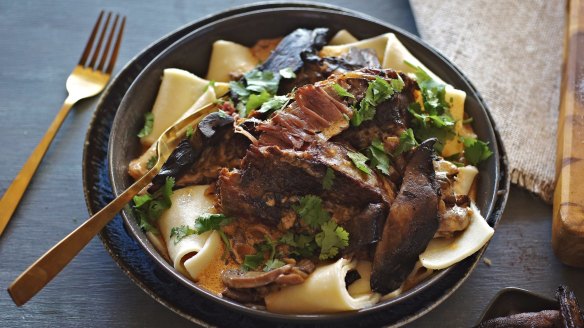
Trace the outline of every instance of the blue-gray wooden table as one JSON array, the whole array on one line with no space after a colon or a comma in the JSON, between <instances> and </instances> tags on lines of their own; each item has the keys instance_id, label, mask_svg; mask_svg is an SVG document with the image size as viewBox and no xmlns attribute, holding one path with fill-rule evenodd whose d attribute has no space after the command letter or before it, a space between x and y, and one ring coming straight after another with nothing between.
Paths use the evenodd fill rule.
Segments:
<instances>
[{"instance_id":1,"label":"blue-gray wooden table","mask_svg":"<svg viewBox=\"0 0 584 328\"><path fill-rule=\"evenodd\" d=\"M39 256L88 217L82 190L81 157L85 134L97 102L95 98L80 103L66 120L37 173L12 220L0 240L0 327L188 327L191 323L154 301L127 278L108 255L96 237L63 272L31 301L19 309L14 305L5 290L11 281ZM125 35L117 65L118 69L141 50L162 36L185 24L218 11L248 2L231 0L214 2L178 0L132 1L96 0L70 1L62 0L46 1L2 0L0 4L0 195L5 190L49 125L66 96L64 83L80 53L99 10L104 9L117 11L128 16ZM411 325L415 327L471 327L491 299L502 287L513 286L525 288L551 297L559 284L569 284L584 302L584 271L563 266L554 256L550 246L552 208L523 190L512 188L505 214L485 255L492 264L480 263L469 279L445 302ZM355 9L384 20L394 10L404 11L391 23L413 30L407 1L358 1L338 0L329 3Z\"/></svg>"}]
</instances>

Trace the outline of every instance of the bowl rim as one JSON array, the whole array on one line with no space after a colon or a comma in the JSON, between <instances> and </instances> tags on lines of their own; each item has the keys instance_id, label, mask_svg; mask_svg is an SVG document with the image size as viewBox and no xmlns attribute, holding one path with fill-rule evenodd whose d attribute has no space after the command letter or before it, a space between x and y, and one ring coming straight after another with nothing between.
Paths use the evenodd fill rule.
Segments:
<instances>
[{"instance_id":1,"label":"bowl rim","mask_svg":"<svg viewBox=\"0 0 584 328\"><path fill-rule=\"evenodd\" d=\"M188 288L200 295L221 304L245 313L264 318L269 317L276 320L291 319L302 321L324 320L328 321L369 314L386 308L404 301L413 296L444 278L455 266L444 269L397 298L381 302L369 308L350 312L329 314L288 314L284 315L251 308L237 302L220 298L197 285L189 279L179 273L155 250L142 232L137 233L133 215L128 215L125 210L122 214L125 224L144 251L148 253L160 267ZM433 48L414 35L390 24L364 14L344 9L340 11L333 7L326 8L308 7L292 7L300 3L288 3L291 7L262 8L256 9L252 5L250 10L242 13L238 13L218 20L214 20L193 30L162 51L153 59L149 63L135 79L122 100L119 107L123 107L127 95L146 70L157 63L159 59L174 51L182 43L186 42L203 29L242 16L247 16L268 11L276 12L289 11L308 11L350 16L376 24L391 32L401 35L420 45L434 56L438 57L447 68L455 72L467 85L473 92L476 99L489 119L488 126L494 136L493 141L494 158L502 159L500 150L502 146L494 123L486 105L472 84L458 68ZM488 244L471 256L477 258L462 279L455 284L454 288L424 311L418 311L412 316L417 317L423 315L439 304L460 286L472 271L478 260L486 248ZM121 190L117 186L111 169L112 163L112 142L108 147L108 162L111 166L109 171L114 194L119 195ZM485 213L485 218L489 219L492 215L499 195L495 192L486 202L489 210ZM500 160L495 160L495 174L500 177L502 173ZM115 118L112 127L112 134L117 131L116 127L120 124ZM492 223L495 227L501 217L499 213ZM503 206L506 199L504 195Z\"/></svg>"}]
</instances>

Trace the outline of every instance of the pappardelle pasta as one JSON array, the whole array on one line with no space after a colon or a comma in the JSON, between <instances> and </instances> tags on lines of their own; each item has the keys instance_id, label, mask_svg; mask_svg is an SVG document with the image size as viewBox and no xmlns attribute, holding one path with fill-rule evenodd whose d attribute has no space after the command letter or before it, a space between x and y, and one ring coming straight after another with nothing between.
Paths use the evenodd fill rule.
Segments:
<instances>
[{"instance_id":1,"label":"pappardelle pasta","mask_svg":"<svg viewBox=\"0 0 584 328\"><path fill-rule=\"evenodd\" d=\"M363 309L386 299L397 297L433 274L468 257L485 245L494 233L474 203L479 163L492 155L488 144L478 139L471 128L472 118L464 112L465 93L444 82L409 52L392 32L360 41L343 29L330 38L328 28L298 29L283 38L259 40L252 48L224 40L215 41L205 79L180 69L165 68L158 95L138 137L147 150L129 164L129 174L136 179L145 174L156 160L155 141L172 123L212 103L215 110L184 131L184 137L149 188L134 198L134 212L151 242L177 271L219 296L280 313L330 313Z\"/></svg>"}]
</instances>

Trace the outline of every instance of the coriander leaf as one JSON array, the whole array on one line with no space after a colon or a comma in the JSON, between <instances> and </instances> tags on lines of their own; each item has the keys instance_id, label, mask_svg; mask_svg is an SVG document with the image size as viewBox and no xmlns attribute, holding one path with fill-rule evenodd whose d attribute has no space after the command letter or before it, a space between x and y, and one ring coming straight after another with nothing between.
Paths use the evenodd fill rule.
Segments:
<instances>
[{"instance_id":1,"label":"coriander leaf","mask_svg":"<svg viewBox=\"0 0 584 328\"><path fill-rule=\"evenodd\" d=\"M201 215L196 219L195 223L194 228L197 232L197 234L201 234L208 231L215 230L220 230L221 227L231 222L231 218L227 217L223 214L218 214L206 213Z\"/></svg>"},{"instance_id":2,"label":"coriander leaf","mask_svg":"<svg viewBox=\"0 0 584 328\"><path fill-rule=\"evenodd\" d=\"M355 98L355 96L349 92L337 83L333 83L335 84L332 84L332 87L340 97L344 97Z\"/></svg>"},{"instance_id":3,"label":"coriander leaf","mask_svg":"<svg viewBox=\"0 0 584 328\"><path fill-rule=\"evenodd\" d=\"M260 109L256 111L262 113L268 113L282 109L290 100L291 99L286 96L274 96L274 97L270 99L262 104Z\"/></svg>"},{"instance_id":4,"label":"coriander leaf","mask_svg":"<svg viewBox=\"0 0 584 328\"><path fill-rule=\"evenodd\" d=\"M192 126L188 126L186 130L186 135L185 135L187 139L189 139L193 136L194 132L194 128Z\"/></svg>"},{"instance_id":5,"label":"coriander leaf","mask_svg":"<svg viewBox=\"0 0 584 328\"><path fill-rule=\"evenodd\" d=\"M157 231L154 227L153 223L160 217L163 211L171 207L171 202L170 197L172 194L172 190L175 180L170 177L166 179L164 186L151 195L150 194L138 195L133 197L134 204L133 209L140 221L139 226L146 231Z\"/></svg>"},{"instance_id":6,"label":"coriander leaf","mask_svg":"<svg viewBox=\"0 0 584 328\"><path fill-rule=\"evenodd\" d=\"M369 154L370 154L369 158L371 161L371 165L375 167L380 170L383 174L388 175L390 174L389 169L391 161L389 155L385 151L383 143L378 139L374 139L372 143L368 149Z\"/></svg>"},{"instance_id":7,"label":"coriander leaf","mask_svg":"<svg viewBox=\"0 0 584 328\"><path fill-rule=\"evenodd\" d=\"M435 80L422 68L405 61L405 63L415 69L414 73L422 94L424 106L427 113L431 115L442 115L450 106L445 100L445 85Z\"/></svg>"},{"instance_id":8,"label":"coriander leaf","mask_svg":"<svg viewBox=\"0 0 584 328\"><path fill-rule=\"evenodd\" d=\"M267 261L263 270L265 272L266 272L279 268L285 265L286 264L282 261L278 259L272 259Z\"/></svg>"},{"instance_id":9,"label":"coriander leaf","mask_svg":"<svg viewBox=\"0 0 584 328\"><path fill-rule=\"evenodd\" d=\"M304 258L313 256L317 248L313 235L305 234L295 234L289 231L280 238L279 243L288 245L292 247L290 254L293 255L299 256Z\"/></svg>"},{"instance_id":10,"label":"coriander leaf","mask_svg":"<svg viewBox=\"0 0 584 328\"><path fill-rule=\"evenodd\" d=\"M313 228L317 228L323 223L330 219L330 214L322 208L322 200L320 197L313 195L309 195L301 197L299 205L294 205L293 208L298 214L304 222L308 225Z\"/></svg>"},{"instance_id":11,"label":"coriander leaf","mask_svg":"<svg viewBox=\"0 0 584 328\"><path fill-rule=\"evenodd\" d=\"M370 168L366 165L366 161L368 160L367 156L366 156L361 153L357 152L348 152L347 154L357 168L363 172L367 174L371 174L372 172Z\"/></svg>"},{"instance_id":12,"label":"coriander leaf","mask_svg":"<svg viewBox=\"0 0 584 328\"><path fill-rule=\"evenodd\" d=\"M153 157L150 157L147 163L147 168L148 170L152 169L155 165L158 159L159 158L155 155L151 156Z\"/></svg>"},{"instance_id":13,"label":"coriander leaf","mask_svg":"<svg viewBox=\"0 0 584 328\"><path fill-rule=\"evenodd\" d=\"M392 79L390 82L391 86L394 90L395 91L400 92L402 91L405 84L403 80L399 74L397 79Z\"/></svg>"},{"instance_id":14,"label":"coriander leaf","mask_svg":"<svg viewBox=\"0 0 584 328\"><path fill-rule=\"evenodd\" d=\"M364 121L373 119L376 112L376 106L393 96L396 90L392 86L392 85L385 80L377 76L376 76L374 80L369 83L364 97L359 104L359 109L355 111L352 119L351 120L352 125L359 126ZM393 83L398 87L400 87L399 82Z\"/></svg>"},{"instance_id":15,"label":"coriander leaf","mask_svg":"<svg viewBox=\"0 0 584 328\"><path fill-rule=\"evenodd\" d=\"M280 76L286 79L291 79L296 78L296 75L293 70L289 67L282 69L279 70L279 74L282 75Z\"/></svg>"},{"instance_id":16,"label":"coriander leaf","mask_svg":"<svg viewBox=\"0 0 584 328\"><path fill-rule=\"evenodd\" d=\"M400 142L398 147L395 152L396 156L409 151L418 145L418 143L415 138L413 130L410 128L406 129L408 130L403 131L399 138Z\"/></svg>"},{"instance_id":17,"label":"coriander leaf","mask_svg":"<svg viewBox=\"0 0 584 328\"><path fill-rule=\"evenodd\" d=\"M171 238L175 237L174 241L174 245L176 245L181 240L186 237L197 233L197 231L193 229L186 225L182 225L178 227L173 227L171 230L170 238Z\"/></svg>"},{"instance_id":18,"label":"coriander leaf","mask_svg":"<svg viewBox=\"0 0 584 328\"><path fill-rule=\"evenodd\" d=\"M330 167L327 167L327 169L325 175L323 179L322 185L323 189L327 190L331 190L332 186L334 182L335 177L334 172Z\"/></svg>"},{"instance_id":19,"label":"coriander leaf","mask_svg":"<svg viewBox=\"0 0 584 328\"><path fill-rule=\"evenodd\" d=\"M253 91L259 93L265 91L273 95L277 93L280 78L280 74L275 74L270 71L262 71L255 69L244 75L247 85L246 90Z\"/></svg>"},{"instance_id":20,"label":"coriander leaf","mask_svg":"<svg viewBox=\"0 0 584 328\"><path fill-rule=\"evenodd\" d=\"M254 270L256 269L264 262L265 258L263 253L262 252L258 252L258 253L251 255L245 255L243 266L244 270Z\"/></svg>"},{"instance_id":21,"label":"coriander leaf","mask_svg":"<svg viewBox=\"0 0 584 328\"><path fill-rule=\"evenodd\" d=\"M143 195L137 195L133 197L134 205L135 208L139 208L143 206L149 202L152 201L152 196L149 194L145 194Z\"/></svg>"},{"instance_id":22,"label":"coriander leaf","mask_svg":"<svg viewBox=\"0 0 584 328\"><path fill-rule=\"evenodd\" d=\"M477 166L480 162L485 160L489 158L493 154L491 150L489 149L488 145L489 144L475 138L469 138L461 137L464 144L464 156L467 161L472 165Z\"/></svg>"},{"instance_id":23,"label":"coriander leaf","mask_svg":"<svg viewBox=\"0 0 584 328\"><path fill-rule=\"evenodd\" d=\"M251 110L261 107L263 103L264 103L270 100L270 94L265 90L264 90L259 94L252 94L250 95L246 104L246 110L248 114Z\"/></svg>"},{"instance_id":24,"label":"coriander leaf","mask_svg":"<svg viewBox=\"0 0 584 328\"><path fill-rule=\"evenodd\" d=\"M245 86L242 82L238 81L232 81L230 82L229 83L231 92L235 93L240 99L240 100L244 99L248 99L246 98L249 97L250 93L245 87Z\"/></svg>"},{"instance_id":25,"label":"coriander leaf","mask_svg":"<svg viewBox=\"0 0 584 328\"><path fill-rule=\"evenodd\" d=\"M145 114L145 122L144 126L140 131L137 136L141 138L145 137L151 134L153 126L154 119L154 115L150 112L149 112Z\"/></svg>"},{"instance_id":26,"label":"coriander leaf","mask_svg":"<svg viewBox=\"0 0 584 328\"><path fill-rule=\"evenodd\" d=\"M321 249L319 256L319 259L324 260L335 257L338 253L340 249L343 249L349 245L349 233L343 228L332 221L324 223L321 227L322 231L316 235L315 239L317 244Z\"/></svg>"}]
</instances>

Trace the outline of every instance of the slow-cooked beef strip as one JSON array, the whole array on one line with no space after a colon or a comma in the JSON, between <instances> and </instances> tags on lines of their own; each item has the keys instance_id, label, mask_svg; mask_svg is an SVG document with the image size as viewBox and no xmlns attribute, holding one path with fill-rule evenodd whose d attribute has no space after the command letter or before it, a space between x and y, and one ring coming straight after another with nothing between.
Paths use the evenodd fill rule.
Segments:
<instances>
[{"instance_id":1,"label":"slow-cooked beef strip","mask_svg":"<svg viewBox=\"0 0 584 328\"><path fill-rule=\"evenodd\" d=\"M356 208L357 213L371 204L378 204L386 214L392 195L392 190L386 190L377 174L367 175L358 170L347 156L349 150L346 146L329 142L325 144L315 143L305 150L281 149L275 146L250 147L243 161L242 170L222 171L218 182L221 207L224 214L260 218L275 225L291 217L295 221L296 213L291 207L298 203L299 197L310 194L318 196L343 208L348 207ZM334 172L334 187L327 191L323 187L323 181L328 167ZM347 218L337 215L341 224Z\"/></svg>"},{"instance_id":2,"label":"slow-cooked beef strip","mask_svg":"<svg viewBox=\"0 0 584 328\"><path fill-rule=\"evenodd\" d=\"M419 255L425 248L434 235L438 227L438 212L439 190L436 181L432 162L434 154L433 146L436 139L430 139L417 146L406 166L402 184L398 194L390 209L389 215L384 226L381 239L377 244L373 260L371 279L371 286L374 291L384 294L388 293L398 288L412 270Z\"/></svg>"}]
</instances>

